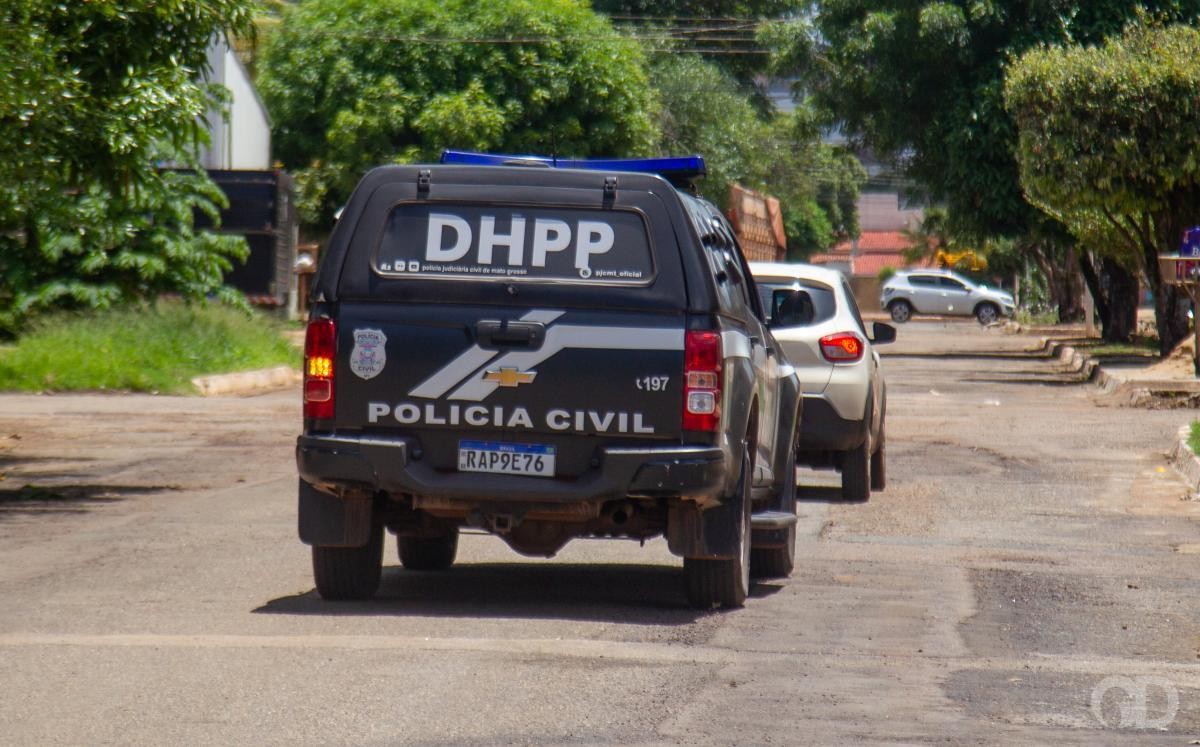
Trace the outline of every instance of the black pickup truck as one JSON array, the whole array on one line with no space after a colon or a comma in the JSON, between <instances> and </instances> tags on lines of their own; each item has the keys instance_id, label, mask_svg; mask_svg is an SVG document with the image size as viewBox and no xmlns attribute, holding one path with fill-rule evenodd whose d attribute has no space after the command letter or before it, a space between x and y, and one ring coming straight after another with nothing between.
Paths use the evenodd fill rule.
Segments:
<instances>
[{"instance_id":1,"label":"black pickup truck","mask_svg":"<svg viewBox=\"0 0 1200 747\"><path fill-rule=\"evenodd\" d=\"M641 541L665 534L671 552L682 557L687 600L700 608L743 605L752 576L787 576L793 567L795 528L794 440L800 413L800 385L772 336L745 260L725 219L714 206L689 194L684 182L702 169L703 161L567 162L449 153L442 159L466 164L382 167L367 173L347 203L326 248L314 286L306 339L303 432L298 441L300 539L311 546L316 589L326 599L368 599L379 587L385 529L397 536L400 562L407 570L438 571L454 563L460 527L491 531L521 554L550 557L575 537L623 537Z\"/></svg>"}]
</instances>

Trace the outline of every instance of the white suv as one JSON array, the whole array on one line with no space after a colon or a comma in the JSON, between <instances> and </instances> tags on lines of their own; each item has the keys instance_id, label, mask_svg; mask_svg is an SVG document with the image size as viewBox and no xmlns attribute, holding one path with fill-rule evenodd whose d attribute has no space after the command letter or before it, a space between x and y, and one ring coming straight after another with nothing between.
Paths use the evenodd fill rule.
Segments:
<instances>
[{"instance_id":1,"label":"white suv","mask_svg":"<svg viewBox=\"0 0 1200 747\"><path fill-rule=\"evenodd\" d=\"M803 407L797 442L796 464L816 468L832 468L841 472L843 500L866 501L872 492L885 489L885 443L886 385L874 345L893 342L896 330L886 323L874 322L869 333L845 277L839 272L806 264L750 263L750 269L775 338L799 377L803 392Z\"/></svg>"},{"instance_id":2,"label":"white suv","mask_svg":"<svg viewBox=\"0 0 1200 747\"><path fill-rule=\"evenodd\" d=\"M899 323L905 323L915 314L975 316L980 323L986 325L1013 314L1015 303L1012 294L975 283L950 271L940 270L899 271L883 285L880 298L881 308L890 312L892 320Z\"/></svg>"}]
</instances>

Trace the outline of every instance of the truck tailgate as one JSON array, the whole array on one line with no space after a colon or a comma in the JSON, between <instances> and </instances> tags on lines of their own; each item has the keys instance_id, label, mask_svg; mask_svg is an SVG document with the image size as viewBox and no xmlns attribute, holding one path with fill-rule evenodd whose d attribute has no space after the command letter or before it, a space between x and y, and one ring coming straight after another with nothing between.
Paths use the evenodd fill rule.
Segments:
<instances>
[{"instance_id":1,"label":"truck tailgate","mask_svg":"<svg viewBox=\"0 0 1200 747\"><path fill-rule=\"evenodd\" d=\"M685 316L681 313L632 312L567 309L389 303L342 303L339 315L335 425L338 430L381 436L392 434L416 438L423 458L436 469L476 468L477 453L509 453L511 457L492 457L491 467L521 460L530 468L536 454L553 454L553 476L576 477L592 466L600 446L680 440Z\"/></svg>"}]
</instances>

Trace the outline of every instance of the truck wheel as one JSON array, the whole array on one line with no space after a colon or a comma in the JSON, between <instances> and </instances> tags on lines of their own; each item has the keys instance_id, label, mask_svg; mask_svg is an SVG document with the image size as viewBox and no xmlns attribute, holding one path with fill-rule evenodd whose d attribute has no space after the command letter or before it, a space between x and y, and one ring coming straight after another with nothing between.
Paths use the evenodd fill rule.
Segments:
<instances>
[{"instance_id":1,"label":"truck wheel","mask_svg":"<svg viewBox=\"0 0 1200 747\"><path fill-rule=\"evenodd\" d=\"M751 578L783 578L789 576L794 569L796 533L796 525L792 524L786 531L786 540L782 547L751 548L750 565ZM787 461L786 476L781 493L776 503L777 508L788 513L794 513L796 508L795 453L792 449Z\"/></svg>"},{"instance_id":2,"label":"truck wheel","mask_svg":"<svg viewBox=\"0 0 1200 747\"><path fill-rule=\"evenodd\" d=\"M886 440L885 433L882 423L879 435L879 442L870 460L870 487L872 491L883 491L886 486Z\"/></svg>"},{"instance_id":3,"label":"truck wheel","mask_svg":"<svg viewBox=\"0 0 1200 747\"><path fill-rule=\"evenodd\" d=\"M398 537L398 551L400 562L405 569L415 571L441 571L449 568L455 560L459 534L458 529L454 528L444 535L432 537L424 537L402 536Z\"/></svg>"},{"instance_id":4,"label":"truck wheel","mask_svg":"<svg viewBox=\"0 0 1200 747\"><path fill-rule=\"evenodd\" d=\"M862 445L846 452L842 472L842 499L848 501L863 502L869 500L871 485L870 465L872 460L869 451L869 443L865 441Z\"/></svg>"},{"instance_id":5,"label":"truck wheel","mask_svg":"<svg viewBox=\"0 0 1200 747\"><path fill-rule=\"evenodd\" d=\"M735 495L726 497L727 501L737 501L738 543L735 556L728 559L684 558L684 577L687 597L690 605L700 609L710 609L715 606L726 608L737 608L743 606L750 587L751 526L750 517L752 500L750 492L751 471L748 445L743 452L743 458Z\"/></svg>"},{"instance_id":6,"label":"truck wheel","mask_svg":"<svg viewBox=\"0 0 1200 747\"><path fill-rule=\"evenodd\" d=\"M317 591L324 600L364 600L372 597L378 588L381 576L384 529L382 525L372 527L368 544L357 548L318 546L312 546L312 557L314 578Z\"/></svg>"}]
</instances>

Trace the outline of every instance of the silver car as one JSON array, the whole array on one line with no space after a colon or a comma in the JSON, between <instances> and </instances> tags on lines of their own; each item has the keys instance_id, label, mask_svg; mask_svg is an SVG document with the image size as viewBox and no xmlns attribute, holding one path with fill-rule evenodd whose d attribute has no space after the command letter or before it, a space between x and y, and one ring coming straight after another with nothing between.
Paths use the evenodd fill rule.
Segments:
<instances>
[{"instance_id":1,"label":"silver car","mask_svg":"<svg viewBox=\"0 0 1200 747\"><path fill-rule=\"evenodd\" d=\"M1012 294L978 284L947 270L915 270L898 272L883 284L880 300L881 308L889 312L894 322L905 323L915 314L975 316L980 323L986 325L1013 314L1015 304Z\"/></svg>"},{"instance_id":2,"label":"silver car","mask_svg":"<svg viewBox=\"0 0 1200 747\"><path fill-rule=\"evenodd\" d=\"M895 341L895 329L887 324L875 323L869 335L845 277L839 272L806 264L751 263L750 267L774 335L800 379L803 389L803 411L797 439L797 464L818 468L832 468L841 471L843 499L861 501L868 499L872 490L883 490L886 484L885 441L886 386L874 345Z\"/></svg>"}]
</instances>

